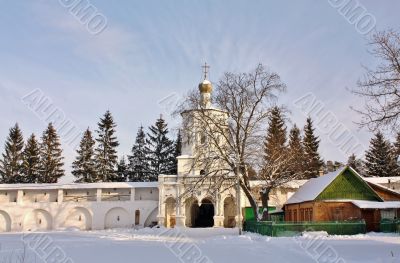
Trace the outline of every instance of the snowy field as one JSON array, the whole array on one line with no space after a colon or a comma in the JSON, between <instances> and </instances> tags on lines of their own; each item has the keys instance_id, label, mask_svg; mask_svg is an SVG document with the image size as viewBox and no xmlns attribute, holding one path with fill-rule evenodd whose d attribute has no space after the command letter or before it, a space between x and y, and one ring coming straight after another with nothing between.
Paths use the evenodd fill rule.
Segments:
<instances>
[{"instance_id":1,"label":"snowy field","mask_svg":"<svg viewBox=\"0 0 400 263\"><path fill-rule=\"evenodd\" d=\"M371 233L366 235L348 236L328 236L323 233L308 233L296 238L273 238L247 233L239 237L236 229L151 229L133 230L122 229L98 231L82 232L77 231L25 234L18 233L0 234L0 263L33 262L38 263L42 262L85 263L95 262L100 263L150 262L164 263L175 262L199 262L203 263L212 262L242 262L246 263L269 262L365 262L400 262L400 236L393 234L379 234Z\"/></svg>"}]
</instances>

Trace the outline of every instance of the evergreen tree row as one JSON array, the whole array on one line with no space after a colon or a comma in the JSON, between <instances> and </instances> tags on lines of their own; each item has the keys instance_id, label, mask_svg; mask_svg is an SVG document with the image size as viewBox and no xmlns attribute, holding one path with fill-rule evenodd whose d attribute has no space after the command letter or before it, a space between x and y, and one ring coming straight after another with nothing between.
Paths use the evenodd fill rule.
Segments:
<instances>
[{"instance_id":1,"label":"evergreen tree row","mask_svg":"<svg viewBox=\"0 0 400 263\"><path fill-rule=\"evenodd\" d=\"M18 124L11 128L9 132L9 135L6 140L4 152L0 161L0 182L3 183L13 184L18 183L55 183L60 177L64 176L62 151L60 141L54 126L50 123L45 131L44 130L40 143L33 133L24 144L23 136Z\"/></svg>"},{"instance_id":2,"label":"evergreen tree row","mask_svg":"<svg viewBox=\"0 0 400 263\"><path fill-rule=\"evenodd\" d=\"M381 177L400 176L399 155L400 157L400 133L397 133L396 140L393 144L388 141L384 136L379 130L370 141L369 149L366 152L364 161L358 158L353 154L349 156L347 164L364 176L375 177Z\"/></svg>"},{"instance_id":3,"label":"evergreen tree row","mask_svg":"<svg viewBox=\"0 0 400 263\"><path fill-rule=\"evenodd\" d=\"M180 155L180 147L181 141L179 132L176 142L168 138L169 132L166 121L160 117L155 124L149 127L149 132L146 134L143 127L140 127L137 133L135 142L131 150L131 154L127 156L127 161L124 155L118 162L117 152L116 149L119 144L115 135L115 129L116 125L109 111L108 110L98 124L97 136L94 140L91 131L87 129L83 136L78 149L76 159L73 163L72 172L76 178L76 182L112 182L137 181L135 182L158 181L158 174L176 174L177 170L177 164L176 157Z\"/></svg>"},{"instance_id":4,"label":"evergreen tree row","mask_svg":"<svg viewBox=\"0 0 400 263\"><path fill-rule=\"evenodd\" d=\"M301 175L302 178L310 178L317 177L323 165L323 162L318 152L319 146L319 139L315 134L315 130L311 118L307 118L305 127L304 128L304 137L302 137L300 129L294 124L292 128L289 132L289 139L287 142L287 133L284 116L280 108L275 107L271 109L271 114L269 118L267 133L264 145L265 165L276 163L278 159L286 155L292 157L290 167L291 173ZM279 177L279 171L277 175Z\"/></svg>"}]
</instances>

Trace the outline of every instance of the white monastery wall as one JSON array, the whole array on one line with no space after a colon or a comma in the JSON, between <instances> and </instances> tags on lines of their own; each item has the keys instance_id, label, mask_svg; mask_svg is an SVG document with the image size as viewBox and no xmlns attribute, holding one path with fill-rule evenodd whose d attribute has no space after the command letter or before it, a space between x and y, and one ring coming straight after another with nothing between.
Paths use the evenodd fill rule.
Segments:
<instances>
[{"instance_id":1,"label":"white monastery wall","mask_svg":"<svg viewBox=\"0 0 400 263\"><path fill-rule=\"evenodd\" d=\"M59 185L61 184L43 185L0 185L0 232L13 231L26 231L53 230L71 228L77 228L84 230L126 227L145 227L157 222L158 206L158 183L111 183L77 184Z\"/></svg>"}]
</instances>

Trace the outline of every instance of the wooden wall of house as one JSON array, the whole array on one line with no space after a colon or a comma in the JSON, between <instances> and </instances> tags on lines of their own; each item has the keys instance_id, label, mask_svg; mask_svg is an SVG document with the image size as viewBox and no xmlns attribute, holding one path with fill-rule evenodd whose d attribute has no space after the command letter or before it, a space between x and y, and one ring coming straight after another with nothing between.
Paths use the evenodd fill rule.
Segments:
<instances>
[{"instance_id":1,"label":"wooden wall of house","mask_svg":"<svg viewBox=\"0 0 400 263\"><path fill-rule=\"evenodd\" d=\"M345 202L305 202L304 203L285 205L285 221L291 221L295 222L302 221L339 221L357 219L361 219L362 217L361 210L355 206L351 203Z\"/></svg>"},{"instance_id":2,"label":"wooden wall of house","mask_svg":"<svg viewBox=\"0 0 400 263\"><path fill-rule=\"evenodd\" d=\"M316 221L340 221L357 219L361 219L361 210L357 207L351 203L347 202L317 202L314 204L315 216Z\"/></svg>"},{"instance_id":3,"label":"wooden wall of house","mask_svg":"<svg viewBox=\"0 0 400 263\"><path fill-rule=\"evenodd\" d=\"M397 194L387 190L381 188L373 184L369 184L378 195L385 201L400 201L400 194Z\"/></svg>"}]
</instances>

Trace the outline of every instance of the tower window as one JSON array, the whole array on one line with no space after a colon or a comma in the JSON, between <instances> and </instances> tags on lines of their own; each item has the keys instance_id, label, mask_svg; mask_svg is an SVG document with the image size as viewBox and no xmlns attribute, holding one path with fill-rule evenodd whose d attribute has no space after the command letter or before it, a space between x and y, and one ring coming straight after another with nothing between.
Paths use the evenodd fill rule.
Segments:
<instances>
[{"instance_id":1,"label":"tower window","mask_svg":"<svg viewBox=\"0 0 400 263\"><path fill-rule=\"evenodd\" d=\"M206 142L206 135L203 133L201 133L200 138L200 142L201 144L205 144Z\"/></svg>"}]
</instances>

